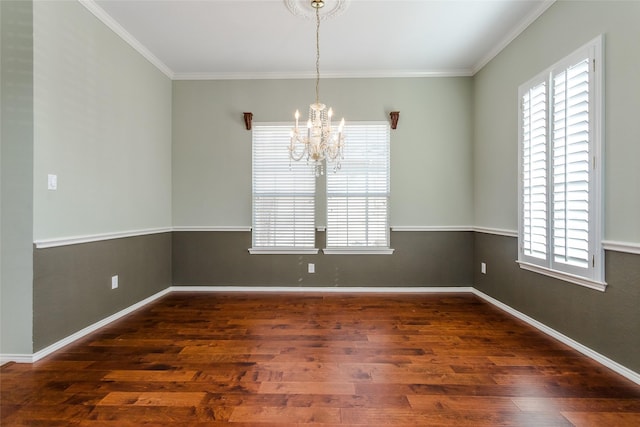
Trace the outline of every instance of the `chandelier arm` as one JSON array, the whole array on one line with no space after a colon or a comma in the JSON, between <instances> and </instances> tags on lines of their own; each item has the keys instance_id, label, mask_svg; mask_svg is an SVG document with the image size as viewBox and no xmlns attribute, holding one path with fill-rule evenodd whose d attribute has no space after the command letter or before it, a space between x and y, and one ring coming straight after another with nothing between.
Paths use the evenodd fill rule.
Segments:
<instances>
[{"instance_id":1,"label":"chandelier arm","mask_svg":"<svg viewBox=\"0 0 640 427\"><path fill-rule=\"evenodd\" d=\"M305 150L299 153L292 151L290 153L290 158L294 161L300 161L307 153L307 151Z\"/></svg>"},{"instance_id":2,"label":"chandelier arm","mask_svg":"<svg viewBox=\"0 0 640 427\"><path fill-rule=\"evenodd\" d=\"M291 138L291 142L289 147L290 157L292 160L297 161L301 160L306 155L308 158L308 145L304 139L302 139L297 135L293 135Z\"/></svg>"}]
</instances>

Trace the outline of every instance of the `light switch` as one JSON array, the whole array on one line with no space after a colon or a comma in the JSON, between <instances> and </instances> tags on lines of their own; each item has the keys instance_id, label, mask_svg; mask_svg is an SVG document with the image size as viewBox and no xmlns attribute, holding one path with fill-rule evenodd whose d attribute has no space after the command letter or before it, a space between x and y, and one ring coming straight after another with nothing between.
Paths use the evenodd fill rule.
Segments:
<instances>
[{"instance_id":1,"label":"light switch","mask_svg":"<svg viewBox=\"0 0 640 427\"><path fill-rule=\"evenodd\" d=\"M48 174L48 190L57 190L57 175L53 174Z\"/></svg>"}]
</instances>

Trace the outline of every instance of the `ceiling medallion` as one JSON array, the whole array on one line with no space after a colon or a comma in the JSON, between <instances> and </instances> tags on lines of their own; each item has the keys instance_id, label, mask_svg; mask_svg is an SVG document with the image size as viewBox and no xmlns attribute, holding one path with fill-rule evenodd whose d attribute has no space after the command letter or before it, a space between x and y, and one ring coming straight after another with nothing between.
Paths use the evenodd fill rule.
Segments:
<instances>
[{"instance_id":1,"label":"ceiling medallion","mask_svg":"<svg viewBox=\"0 0 640 427\"><path fill-rule=\"evenodd\" d=\"M284 0L287 9L295 16L301 17L305 19L312 20L316 20L316 7L311 5L310 0ZM322 0L323 6L318 7L320 18L320 20L324 20L339 16L347 9L350 0Z\"/></svg>"}]
</instances>

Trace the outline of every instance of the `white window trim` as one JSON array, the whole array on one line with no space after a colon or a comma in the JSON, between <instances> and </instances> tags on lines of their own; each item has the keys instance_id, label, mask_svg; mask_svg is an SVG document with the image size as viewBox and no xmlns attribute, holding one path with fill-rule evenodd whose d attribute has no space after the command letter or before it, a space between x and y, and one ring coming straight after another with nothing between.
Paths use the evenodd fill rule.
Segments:
<instances>
[{"instance_id":1,"label":"white window trim","mask_svg":"<svg viewBox=\"0 0 640 427\"><path fill-rule=\"evenodd\" d=\"M565 272L518 260L517 262L522 269L545 275L554 278L567 282L579 285L596 290L604 292L607 286L608 285L604 282L592 280L579 276L570 274Z\"/></svg>"},{"instance_id":2,"label":"white window trim","mask_svg":"<svg viewBox=\"0 0 640 427\"><path fill-rule=\"evenodd\" d=\"M394 249L388 247L362 246L360 247L334 247L321 249L317 248L287 247L252 247L248 249L249 254L262 255L279 255L286 254L309 255L314 255L321 252L328 255L390 255L394 253ZM262 122L253 124L263 126L279 126L286 125L286 123L276 122ZM368 124L383 124L388 125L388 123L383 121L365 121L363 122L353 122L353 124L365 125ZM326 226L317 226L315 231L326 232ZM387 226L387 241L390 242L390 235L391 227ZM387 212L387 223L389 223L389 212ZM324 197L328 197L325 192ZM253 230L253 226L249 229Z\"/></svg>"},{"instance_id":3,"label":"white window trim","mask_svg":"<svg viewBox=\"0 0 640 427\"><path fill-rule=\"evenodd\" d=\"M310 255L319 253L319 249L315 248L306 249L296 248L265 248L259 247L257 248L253 247L248 249L250 254L306 254Z\"/></svg>"},{"instance_id":4,"label":"white window trim","mask_svg":"<svg viewBox=\"0 0 640 427\"><path fill-rule=\"evenodd\" d=\"M322 253L329 255L390 255L394 253L394 249L390 248L380 247L369 247L368 250L365 246L361 248L326 248L322 249Z\"/></svg>"},{"instance_id":5,"label":"white window trim","mask_svg":"<svg viewBox=\"0 0 640 427\"><path fill-rule=\"evenodd\" d=\"M522 89L531 87L538 82L545 81L550 82L549 77L552 71L563 65L567 64L576 57L588 50L595 61L592 65L594 73L593 83L594 87L592 135L591 156L594 167L591 174L593 182L590 188L590 208L591 212L589 237L590 252L594 262L590 270L590 277L570 273L552 268L554 264L553 260L542 262L536 258L526 256L523 252L523 207L522 203L523 191L523 178L522 149L520 145L523 139L521 122L518 126L518 166L519 170L518 181L518 258L517 262L520 268L579 285L604 292L606 288L604 265L605 260L602 242L604 231L604 209L603 184L604 152L603 148L604 134L604 37L600 35L594 39L523 84L519 87L518 96L518 121L522 116L521 108Z\"/></svg>"},{"instance_id":6,"label":"white window trim","mask_svg":"<svg viewBox=\"0 0 640 427\"><path fill-rule=\"evenodd\" d=\"M391 242L390 209L391 191L389 183L388 193L386 195L387 199L386 230L386 239L388 246L329 246L322 249L322 253L329 255L391 255L395 251L390 246ZM390 176L391 134L388 121L357 121L349 123L356 125L383 125L387 126L389 150L388 180L390 181ZM328 186L325 186L325 200L329 200L329 195ZM327 210L326 214L328 222L329 214ZM349 144L347 139L346 144ZM327 207L328 210L328 202Z\"/></svg>"},{"instance_id":7,"label":"white window trim","mask_svg":"<svg viewBox=\"0 0 640 427\"><path fill-rule=\"evenodd\" d=\"M317 254L320 250L316 247L306 246L300 246L296 247L292 246L255 246L256 235L254 234L256 230L255 219L256 212L255 207L255 200L256 193L254 185L255 184L254 169L254 161L255 163L254 152L255 148L252 143L252 228L252 247L248 249L250 254L299 254L303 255L308 254ZM289 123L277 122L254 122L254 127L271 127L269 126L285 127L289 126ZM283 155L287 155L286 145L283 145ZM315 203L315 194L317 194L317 187L314 186L314 205ZM317 242L314 236L314 246L316 246ZM252 133L252 141L254 137ZM315 225L314 227L314 235L315 233Z\"/></svg>"}]
</instances>

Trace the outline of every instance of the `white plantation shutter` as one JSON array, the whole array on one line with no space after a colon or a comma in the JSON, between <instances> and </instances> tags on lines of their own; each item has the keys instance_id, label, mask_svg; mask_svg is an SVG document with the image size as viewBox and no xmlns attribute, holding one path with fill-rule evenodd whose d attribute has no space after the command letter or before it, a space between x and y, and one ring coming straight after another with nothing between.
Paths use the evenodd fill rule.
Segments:
<instances>
[{"instance_id":1,"label":"white plantation shutter","mask_svg":"<svg viewBox=\"0 0 640 427\"><path fill-rule=\"evenodd\" d=\"M328 171L326 176L327 182L327 226L326 230L327 248L389 248L389 236L388 213L390 188L389 171L390 160L389 137L389 125L385 122L380 123L373 122L365 124L351 123L345 128L345 139L344 158L341 162L341 169L335 173Z\"/></svg>"},{"instance_id":2,"label":"white plantation shutter","mask_svg":"<svg viewBox=\"0 0 640 427\"><path fill-rule=\"evenodd\" d=\"M290 126L282 125L267 125L253 124L253 226L252 230L253 248L291 249L298 248L315 248L315 176L312 168L304 162L290 162L287 148L290 136Z\"/></svg>"},{"instance_id":3,"label":"white plantation shutter","mask_svg":"<svg viewBox=\"0 0 640 427\"><path fill-rule=\"evenodd\" d=\"M589 265L589 182L590 178L589 115L589 59L586 58L578 63L569 67L553 76L553 194L553 241L554 261L585 268Z\"/></svg>"},{"instance_id":4,"label":"white plantation shutter","mask_svg":"<svg viewBox=\"0 0 640 427\"><path fill-rule=\"evenodd\" d=\"M601 246L602 230L601 163L602 41L599 37L519 88L521 106L519 135L520 143L520 173L519 262L522 267L604 291L603 252Z\"/></svg>"},{"instance_id":5,"label":"white plantation shutter","mask_svg":"<svg viewBox=\"0 0 640 427\"><path fill-rule=\"evenodd\" d=\"M527 90L522 97L522 154L523 176L523 250L526 255L546 260L547 256L547 105L547 88L546 83L542 82Z\"/></svg>"}]
</instances>

